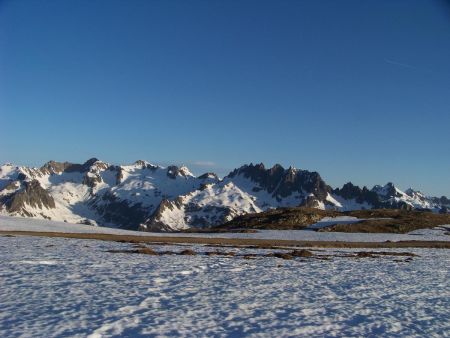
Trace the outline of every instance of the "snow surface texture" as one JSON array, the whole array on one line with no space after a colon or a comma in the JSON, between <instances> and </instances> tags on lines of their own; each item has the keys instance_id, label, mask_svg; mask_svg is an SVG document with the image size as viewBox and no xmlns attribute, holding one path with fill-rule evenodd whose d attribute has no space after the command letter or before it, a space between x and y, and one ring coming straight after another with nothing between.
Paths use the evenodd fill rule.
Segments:
<instances>
[{"instance_id":1,"label":"snow surface texture","mask_svg":"<svg viewBox=\"0 0 450 338\"><path fill-rule=\"evenodd\" d=\"M1 301L0 322L0 337L127 337L154 336L221 337L260 336L274 337L289 336L312 337L335 336L395 336L446 337L450 331L448 312L450 305L450 284L449 280L450 250L421 249L407 250L418 255L409 262L398 262L396 257L366 258L357 259L338 257L325 261L312 259L287 261L271 257L263 257L247 260L238 257L165 255L161 256L136 255L106 252L112 249L132 249L130 244L100 241L29 237L0 237L0 297ZM350 252L354 250L325 250L314 252L320 254ZM190 246L195 250L216 250L210 247ZM171 246L170 250L181 250L187 247ZM251 249L232 249L241 252ZM168 248L153 247L159 251Z\"/></svg>"},{"instance_id":2,"label":"snow surface texture","mask_svg":"<svg viewBox=\"0 0 450 338\"><path fill-rule=\"evenodd\" d=\"M365 242L403 241L412 240L435 241L450 241L450 237L448 233L450 230L450 225L429 229L416 230L408 234L358 233L318 232L307 230L261 230L255 233L158 233L131 231L110 228L67 223L44 220L16 217L0 216L0 231L23 231L46 232L79 233L94 233L124 235L144 236L185 237L230 238L278 239L293 240L316 241L342 241ZM313 226L321 227L323 225L328 225L332 222L337 223L350 219L347 217L337 217L333 222L333 218L327 217Z\"/></svg>"},{"instance_id":3,"label":"snow surface texture","mask_svg":"<svg viewBox=\"0 0 450 338\"><path fill-rule=\"evenodd\" d=\"M349 216L339 216L337 217L325 217L320 221L307 227L307 229L318 229L326 227L337 224L348 224L355 223L361 220L360 218Z\"/></svg>"}]
</instances>

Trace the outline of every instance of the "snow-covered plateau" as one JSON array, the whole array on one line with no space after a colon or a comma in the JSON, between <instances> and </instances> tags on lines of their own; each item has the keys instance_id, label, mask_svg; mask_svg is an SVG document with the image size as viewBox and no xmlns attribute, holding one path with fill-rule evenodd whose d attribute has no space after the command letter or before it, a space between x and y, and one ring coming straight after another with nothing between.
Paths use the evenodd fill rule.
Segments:
<instances>
[{"instance_id":1,"label":"snow-covered plateau","mask_svg":"<svg viewBox=\"0 0 450 338\"><path fill-rule=\"evenodd\" d=\"M330 255L330 259L297 258L290 260L264 256L245 259L241 255L249 252L265 254L268 250L256 249L230 248L237 256L177 255L161 255L157 256L123 253L119 251L132 249L135 244L90 240L19 236L10 237L0 236L0 337L157 337L177 336L196 337L325 337L399 336L418 337L448 337L450 326L448 319L450 304L450 251L445 249L407 249L414 257L388 256L355 258L344 257L354 253L356 249L313 249L315 257ZM213 251L218 248L197 245L191 246L173 245L169 247L151 246L156 251L170 250L179 251L189 248L197 252ZM385 252L398 252L406 249L384 249Z\"/></svg>"},{"instance_id":2,"label":"snow-covered plateau","mask_svg":"<svg viewBox=\"0 0 450 338\"><path fill-rule=\"evenodd\" d=\"M231 238L262 239L312 241L335 241L358 242L412 241L410 240L423 241L450 241L450 225L445 225L430 229L424 229L416 230L406 234L382 233L351 233L329 232L318 232L307 229L305 230L259 230L255 232L245 233L240 232L236 233L192 233L188 232L170 233L133 231L127 230L77 224L19 217L0 216L0 231L20 231L70 233L103 234L140 236L181 237ZM324 219L310 226L311 229L317 228L341 222L357 221L354 217L338 217L334 218L326 217Z\"/></svg>"}]
</instances>

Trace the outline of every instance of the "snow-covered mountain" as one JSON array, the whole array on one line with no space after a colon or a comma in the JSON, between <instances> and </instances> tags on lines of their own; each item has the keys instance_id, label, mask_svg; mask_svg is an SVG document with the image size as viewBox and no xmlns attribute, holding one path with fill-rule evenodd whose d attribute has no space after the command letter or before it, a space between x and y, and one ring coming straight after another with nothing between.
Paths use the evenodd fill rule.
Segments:
<instances>
[{"instance_id":1,"label":"snow-covered mountain","mask_svg":"<svg viewBox=\"0 0 450 338\"><path fill-rule=\"evenodd\" d=\"M40 168L30 168L6 164L0 167L0 214L49 219L68 222L110 226L147 231L170 231L221 224L241 214L260 212L271 208L295 206L305 206L323 209L348 210L378 208L430 209L445 212L450 206L450 201L445 197L428 197L409 188L405 193L390 183L370 189L347 183L341 188L333 189L325 183L318 173L292 168L286 169L279 165L266 169L263 164L245 165L233 171L221 180L213 172L196 177L185 167L170 166L162 167L140 160L130 165L112 165L93 158L82 164L50 161Z\"/></svg>"},{"instance_id":2,"label":"snow-covered mountain","mask_svg":"<svg viewBox=\"0 0 450 338\"><path fill-rule=\"evenodd\" d=\"M40 168L31 168L15 166L7 164L0 167L0 213L19 216L41 218L78 223L99 224L109 226L116 226L134 229L151 216L163 199L173 200L179 196L198 189L205 184L217 182L218 178L213 175L205 175L197 178L185 167L170 166L166 168L154 165L144 161L136 161L133 165L116 166L94 159L89 160L83 164L62 163L51 161Z\"/></svg>"}]
</instances>

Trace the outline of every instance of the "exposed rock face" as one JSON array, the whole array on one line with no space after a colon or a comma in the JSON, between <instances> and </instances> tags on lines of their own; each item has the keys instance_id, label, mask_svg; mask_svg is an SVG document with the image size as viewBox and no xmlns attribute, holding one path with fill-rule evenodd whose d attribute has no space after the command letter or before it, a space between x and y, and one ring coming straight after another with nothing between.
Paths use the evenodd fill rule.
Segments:
<instances>
[{"instance_id":1,"label":"exposed rock face","mask_svg":"<svg viewBox=\"0 0 450 338\"><path fill-rule=\"evenodd\" d=\"M284 168L277 164L270 169L266 171L264 164L260 163L255 165L251 164L249 165L245 165L231 172L228 176L231 179L239 175L242 175L247 178L259 184L261 188L266 190L272 194L285 173Z\"/></svg>"},{"instance_id":2,"label":"exposed rock face","mask_svg":"<svg viewBox=\"0 0 450 338\"><path fill-rule=\"evenodd\" d=\"M27 177L24 173L20 173L17 175L17 179L20 181L23 181L27 179Z\"/></svg>"},{"instance_id":3,"label":"exposed rock face","mask_svg":"<svg viewBox=\"0 0 450 338\"><path fill-rule=\"evenodd\" d=\"M281 165L277 164L266 170L264 165L262 163L255 165L245 165L240 168L233 171L227 177L231 179L241 175L260 185L257 189L264 189L274 197L281 199L291 195L296 192L301 193L313 194L318 200L323 201L332 190L322 179L317 172L310 172L305 170L301 170L290 167L289 169L284 169Z\"/></svg>"},{"instance_id":4,"label":"exposed rock face","mask_svg":"<svg viewBox=\"0 0 450 338\"><path fill-rule=\"evenodd\" d=\"M121 167L115 166L110 170L115 171L117 172L116 177L116 185L117 185L121 183L124 177L124 171Z\"/></svg>"},{"instance_id":5,"label":"exposed rock face","mask_svg":"<svg viewBox=\"0 0 450 338\"><path fill-rule=\"evenodd\" d=\"M381 207L381 201L378 194L374 191L370 191L365 185L362 189L358 186L353 185L350 181L349 183L344 184L342 188L338 188L333 191L336 195L340 196L347 200L352 200L353 198L356 202L361 204L366 203L372 205L376 208Z\"/></svg>"},{"instance_id":6,"label":"exposed rock face","mask_svg":"<svg viewBox=\"0 0 450 338\"><path fill-rule=\"evenodd\" d=\"M38 181L34 180L29 182L24 182L24 188L8 196L5 196L5 200L4 203L8 212L14 213L15 212L28 217L29 212L27 212L26 207L29 206L35 209L41 209L46 208L48 209L55 208L55 202L53 198L46 190L42 188Z\"/></svg>"},{"instance_id":7,"label":"exposed rock face","mask_svg":"<svg viewBox=\"0 0 450 338\"><path fill-rule=\"evenodd\" d=\"M88 159L84 164L75 164L68 162L62 162L50 161L40 168L41 174L59 174L63 172L69 173L72 172L79 172L81 173L89 171L94 164L98 166L99 169L106 169L107 165L95 158Z\"/></svg>"},{"instance_id":8,"label":"exposed rock face","mask_svg":"<svg viewBox=\"0 0 450 338\"><path fill-rule=\"evenodd\" d=\"M174 179L178 176L185 177L192 176L192 175L186 167L179 167L171 165L173 166L167 166L167 176L173 179Z\"/></svg>"},{"instance_id":9,"label":"exposed rock face","mask_svg":"<svg viewBox=\"0 0 450 338\"><path fill-rule=\"evenodd\" d=\"M94 199L91 204L101 217L102 221L111 224L115 224L127 229L136 230L139 224L145 221L149 216L149 209L143 208L141 204L131 204L125 200L121 200L109 192L101 196L100 200Z\"/></svg>"},{"instance_id":10,"label":"exposed rock face","mask_svg":"<svg viewBox=\"0 0 450 338\"><path fill-rule=\"evenodd\" d=\"M142 160L138 160L134 162L134 166L140 167L141 169L145 169L154 170L158 169L158 166L153 165L150 163L146 161Z\"/></svg>"},{"instance_id":11,"label":"exposed rock face","mask_svg":"<svg viewBox=\"0 0 450 338\"><path fill-rule=\"evenodd\" d=\"M95 187L97 184L102 182L101 176L97 174L93 173L89 173L85 175L83 179L83 184L84 184L91 188Z\"/></svg>"},{"instance_id":12,"label":"exposed rock face","mask_svg":"<svg viewBox=\"0 0 450 338\"><path fill-rule=\"evenodd\" d=\"M167 169L167 176L173 179L177 178L176 177L179 173L179 168L176 166L169 166Z\"/></svg>"},{"instance_id":13,"label":"exposed rock face","mask_svg":"<svg viewBox=\"0 0 450 338\"><path fill-rule=\"evenodd\" d=\"M373 187L372 191L376 192L379 195L389 197L399 197L401 196L392 182L388 182L384 187L377 185Z\"/></svg>"},{"instance_id":14,"label":"exposed rock face","mask_svg":"<svg viewBox=\"0 0 450 338\"><path fill-rule=\"evenodd\" d=\"M49 174L60 173L65 171L69 168L74 165L74 164L67 162L57 162L52 160L44 164L40 169L43 175L44 174Z\"/></svg>"},{"instance_id":15,"label":"exposed rock face","mask_svg":"<svg viewBox=\"0 0 450 338\"><path fill-rule=\"evenodd\" d=\"M214 173L208 172L203 174L198 177L200 179L211 179L219 181L217 180L219 180L218 176Z\"/></svg>"}]
</instances>

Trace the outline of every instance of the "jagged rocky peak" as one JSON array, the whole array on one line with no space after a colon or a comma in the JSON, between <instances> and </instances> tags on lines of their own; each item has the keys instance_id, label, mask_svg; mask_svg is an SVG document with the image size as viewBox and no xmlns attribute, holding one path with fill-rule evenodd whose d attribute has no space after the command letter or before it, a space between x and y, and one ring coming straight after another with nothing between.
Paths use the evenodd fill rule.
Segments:
<instances>
[{"instance_id":1,"label":"jagged rocky peak","mask_svg":"<svg viewBox=\"0 0 450 338\"><path fill-rule=\"evenodd\" d=\"M91 171L97 170L99 171L108 169L110 166L109 164L104 162L100 160L95 159L97 161L91 162L89 162L94 159L92 159L90 160L88 160L84 165L84 166L90 164L89 169Z\"/></svg>"},{"instance_id":2,"label":"jagged rocky peak","mask_svg":"<svg viewBox=\"0 0 450 338\"><path fill-rule=\"evenodd\" d=\"M217 174L210 172L206 173L205 173L197 177L200 179L205 180L213 180L217 181L219 180L219 176L218 178Z\"/></svg>"},{"instance_id":3,"label":"jagged rocky peak","mask_svg":"<svg viewBox=\"0 0 450 338\"><path fill-rule=\"evenodd\" d=\"M189 169L189 168L183 165L179 169L179 174L182 176L187 177L189 176L194 177L194 175L192 173Z\"/></svg>"},{"instance_id":4,"label":"jagged rocky peak","mask_svg":"<svg viewBox=\"0 0 450 338\"><path fill-rule=\"evenodd\" d=\"M110 165L95 158L93 158L83 163L83 172L85 172L83 179L83 183L91 188L93 188L99 183L103 182L101 175L101 172L107 170L113 170L116 168Z\"/></svg>"},{"instance_id":5,"label":"jagged rocky peak","mask_svg":"<svg viewBox=\"0 0 450 338\"><path fill-rule=\"evenodd\" d=\"M411 188L406 189L405 192L406 194L410 196L413 196L417 193L421 193L418 191L416 191L410 187Z\"/></svg>"},{"instance_id":6,"label":"jagged rocky peak","mask_svg":"<svg viewBox=\"0 0 450 338\"><path fill-rule=\"evenodd\" d=\"M347 182L349 183L344 184L342 188L337 188L332 192L346 200L354 200L358 203L367 203L368 205L372 205L378 207L381 202L378 195L375 191L369 190L365 185L362 189L359 186L355 185L351 182Z\"/></svg>"},{"instance_id":7,"label":"jagged rocky peak","mask_svg":"<svg viewBox=\"0 0 450 338\"><path fill-rule=\"evenodd\" d=\"M267 171L263 163L255 164L251 163L248 165L244 165L237 169L231 172L227 177L229 178L233 178L238 176L242 176L255 182L259 184L261 188L266 189L269 193L273 192L285 173L285 169L281 165L277 164Z\"/></svg>"},{"instance_id":8,"label":"jagged rocky peak","mask_svg":"<svg viewBox=\"0 0 450 338\"><path fill-rule=\"evenodd\" d=\"M43 174L52 174L56 173L58 174L63 172L73 165L72 163L68 162L59 162L52 160L50 160L41 167L40 170Z\"/></svg>"},{"instance_id":9,"label":"jagged rocky peak","mask_svg":"<svg viewBox=\"0 0 450 338\"><path fill-rule=\"evenodd\" d=\"M168 177L174 179L178 176L185 177L185 178L190 177L194 177L194 176L186 166L182 166L180 167L173 165L167 167L167 171L166 172Z\"/></svg>"},{"instance_id":10,"label":"jagged rocky peak","mask_svg":"<svg viewBox=\"0 0 450 338\"><path fill-rule=\"evenodd\" d=\"M139 167L142 169L149 169L154 170L158 168L158 166L154 165L147 161L143 160L138 160L133 163L134 166Z\"/></svg>"},{"instance_id":11,"label":"jagged rocky peak","mask_svg":"<svg viewBox=\"0 0 450 338\"><path fill-rule=\"evenodd\" d=\"M227 176L232 177L239 175L242 175L255 181L258 181L265 171L265 167L263 163L256 164L250 163L251 164L246 164L242 166L239 168L235 169Z\"/></svg>"},{"instance_id":12,"label":"jagged rocky peak","mask_svg":"<svg viewBox=\"0 0 450 338\"><path fill-rule=\"evenodd\" d=\"M270 170L271 174L275 174L275 173L284 171L284 169L281 164L276 163L278 164L273 165L272 169L271 167Z\"/></svg>"},{"instance_id":13,"label":"jagged rocky peak","mask_svg":"<svg viewBox=\"0 0 450 338\"><path fill-rule=\"evenodd\" d=\"M373 191L380 195L387 197L392 197L399 196L401 195L400 191L392 182L388 182L385 186L376 185L372 188L372 192Z\"/></svg>"},{"instance_id":14,"label":"jagged rocky peak","mask_svg":"<svg viewBox=\"0 0 450 338\"><path fill-rule=\"evenodd\" d=\"M86 168L89 168L97 162L102 162L98 160L100 159L98 159L94 157L89 159L82 165Z\"/></svg>"},{"instance_id":15,"label":"jagged rocky peak","mask_svg":"<svg viewBox=\"0 0 450 338\"><path fill-rule=\"evenodd\" d=\"M413 198L423 199L427 198L426 197L421 191L415 190L411 188L408 188L405 192L405 194Z\"/></svg>"},{"instance_id":16,"label":"jagged rocky peak","mask_svg":"<svg viewBox=\"0 0 450 338\"><path fill-rule=\"evenodd\" d=\"M347 182L341 187L343 188L335 188L334 193L346 199L353 199L358 197L362 194L362 190L359 186L355 185L351 182Z\"/></svg>"},{"instance_id":17,"label":"jagged rocky peak","mask_svg":"<svg viewBox=\"0 0 450 338\"><path fill-rule=\"evenodd\" d=\"M277 190L279 195L283 197L289 196L293 191L303 192L307 192L311 193L320 200L325 200L329 192L331 192L331 188L324 182L319 173L315 172L309 172L309 171L290 168L287 175L285 177Z\"/></svg>"},{"instance_id":18,"label":"jagged rocky peak","mask_svg":"<svg viewBox=\"0 0 450 338\"><path fill-rule=\"evenodd\" d=\"M275 164L272 168L266 169L263 163L246 165L232 171L227 177L232 179L238 176L242 176L259 184L260 188L266 190L275 197L282 198L289 196L294 192L305 193L313 193L319 200L324 200L331 189L322 179L317 172L310 172L306 170L297 169L291 166L287 170L279 164Z\"/></svg>"},{"instance_id":19,"label":"jagged rocky peak","mask_svg":"<svg viewBox=\"0 0 450 338\"><path fill-rule=\"evenodd\" d=\"M66 173L74 172L78 172L83 173L92 170L103 170L107 169L109 165L106 163L101 161L96 158L92 158L81 164L77 164L69 162L59 162L52 160L43 165L40 169L40 173L49 175L54 174L59 174L63 172L68 172Z\"/></svg>"}]
</instances>

